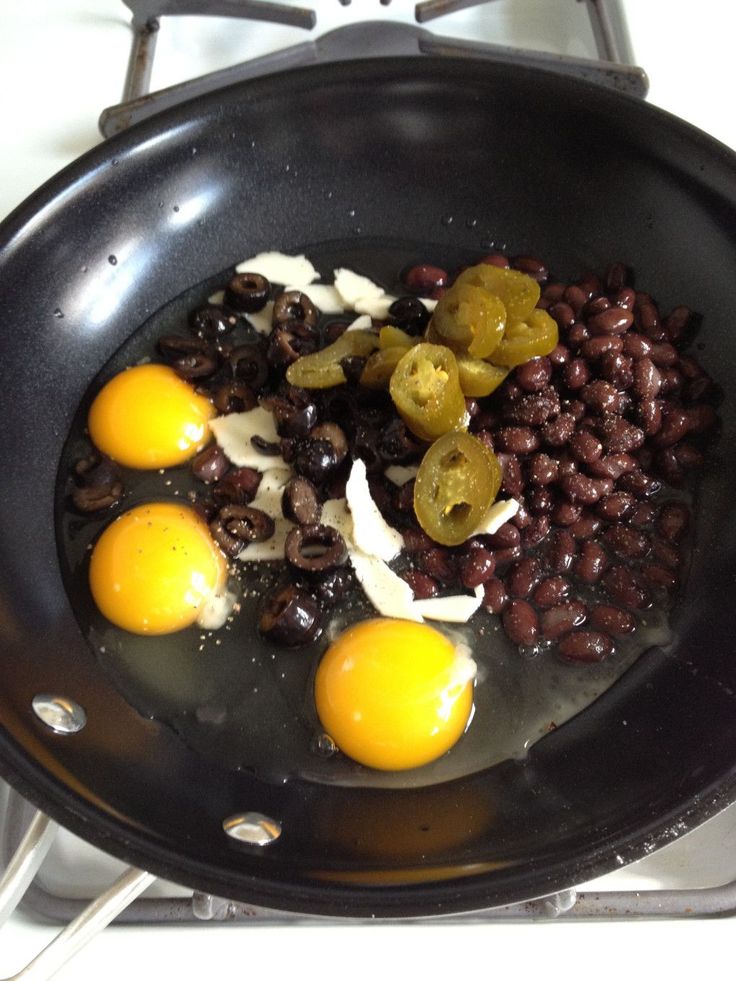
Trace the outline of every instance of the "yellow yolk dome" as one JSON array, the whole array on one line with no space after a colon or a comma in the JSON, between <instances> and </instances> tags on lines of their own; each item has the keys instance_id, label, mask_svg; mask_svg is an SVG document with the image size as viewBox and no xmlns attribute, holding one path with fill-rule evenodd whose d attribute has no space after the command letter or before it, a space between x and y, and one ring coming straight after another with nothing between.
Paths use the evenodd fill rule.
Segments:
<instances>
[{"instance_id":1,"label":"yellow yolk dome","mask_svg":"<svg viewBox=\"0 0 736 981\"><path fill-rule=\"evenodd\" d=\"M170 503L151 503L135 507L120 516L107 527L93 548L90 565L89 578L93 599L104 616L119 627L137 634L162 634L177 631L194 623L204 602L224 586L227 567L224 557L212 539L204 521L188 506Z\"/></svg>"},{"instance_id":2,"label":"yellow yolk dome","mask_svg":"<svg viewBox=\"0 0 736 981\"><path fill-rule=\"evenodd\" d=\"M461 654L446 636L426 624L386 618L366 621L346 630L329 648L320 662L315 679L315 701L320 722L342 752L363 765L382 770L401 770L421 766L440 757L456 743L467 726L473 703L474 662L468 656Z\"/></svg>"},{"instance_id":3,"label":"yellow yolk dome","mask_svg":"<svg viewBox=\"0 0 736 981\"><path fill-rule=\"evenodd\" d=\"M130 368L113 377L101 390L93 401L88 418L90 438L98 449L123 465L140 469L155 469L179 464L191 458L207 443L210 437L208 422L217 413L208 399L198 394L167 365L147 364Z\"/></svg>"}]
</instances>

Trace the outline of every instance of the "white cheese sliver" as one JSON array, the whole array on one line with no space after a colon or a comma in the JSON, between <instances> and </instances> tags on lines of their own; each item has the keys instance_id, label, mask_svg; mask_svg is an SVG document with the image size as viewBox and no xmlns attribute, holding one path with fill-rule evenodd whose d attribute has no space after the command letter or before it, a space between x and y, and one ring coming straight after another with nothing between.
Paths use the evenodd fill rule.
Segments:
<instances>
[{"instance_id":1,"label":"white cheese sliver","mask_svg":"<svg viewBox=\"0 0 736 981\"><path fill-rule=\"evenodd\" d=\"M346 331L363 330L370 329L372 326L372 321L369 315L358 316L348 327Z\"/></svg>"},{"instance_id":2,"label":"white cheese sliver","mask_svg":"<svg viewBox=\"0 0 736 981\"><path fill-rule=\"evenodd\" d=\"M369 279L345 268L334 269L334 285L341 297L346 307L353 308L356 301L363 299L376 298L382 296L385 291L379 286Z\"/></svg>"},{"instance_id":3,"label":"white cheese sliver","mask_svg":"<svg viewBox=\"0 0 736 981\"><path fill-rule=\"evenodd\" d=\"M321 523L335 528L343 537L349 547L352 547L353 541L352 537L353 533L353 519L347 507L347 503L345 498L338 499L330 499L325 502L322 508Z\"/></svg>"},{"instance_id":4,"label":"white cheese sliver","mask_svg":"<svg viewBox=\"0 0 736 981\"><path fill-rule=\"evenodd\" d=\"M420 298L420 301L431 314L437 306L438 300L430 298Z\"/></svg>"},{"instance_id":5,"label":"white cheese sliver","mask_svg":"<svg viewBox=\"0 0 736 981\"><path fill-rule=\"evenodd\" d=\"M270 282L281 284L291 283L296 288L300 289L306 287L318 278L318 274L309 260L304 255L292 256L275 251L270 251L258 254L239 263L235 268L238 273L246 272L257 273L267 278Z\"/></svg>"},{"instance_id":6,"label":"white cheese sliver","mask_svg":"<svg viewBox=\"0 0 736 981\"><path fill-rule=\"evenodd\" d=\"M357 313L370 315L370 317L379 320L385 320L388 316L389 308L396 299L396 296L386 295L382 295L378 297L361 297L353 304L353 308Z\"/></svg>"},{"instance_id":7,"label":"white cheese sliver","mask_svg":"<svg viewBox=\"0 0 736 981\"><path fill-rule=\"evenodd\" d=\"M418 472L418 466L406 466L393 464L387 467L383 475L396 486L401 487L409 481L415 478Z\"/></svg>"},{"instance_id":8,"label":"white cheese sliver","mask_svg":"<svg viewBox=\"0 0 736 981\"><path fill-rule=\"evenodd\" d=\"M224 290L219 290L211 294L208 298L208 303L214 305L218 306L223 304L225 292Z\"/></svg>"},{"instance_id":9,"label":"white cheese sliver","mask_svg":"<svg viewBox=\"0 0 736 981\"><path fill-rule=\"evenodd\" d=\"M269 301L262 310L252 313L247 313L247 319L258 333L267 336L272 332L273 301Z\"/></svg>"},{"instance_id":10,"label":"white cheese sliver","mask_svg":"<svg viewBox=\"0 0 736 981\"><path fill-rule=\"evenodd\" d=\"M366 554L387 561L397 557L403 546L403 537L385 521L370 494L365 465L362 460L357 459L353 464L346 486L346 497L353 519L353 539L355 546Z\"/></svg>"},{"instance_id":11,"label":"white cheese sliver","mask_svg":"<svg viewBox=\"0 0 736 981\"><path fill-rule=\"evenodd\" d=\"M494 534L498 529L515 515L519 509L519 502L513 499L502 501L498 501L493 504L474 534Z\"/></svg>"},{"instance_id":12,"label":"white cheese sliver","mask_svg":"<svg viewBox=\"0 0 736 981\"><path fill-rule=\"evenodd\" d=\"M411 587L390 569L388 565L379 559L365 554L360 549L350 548L349 554L356 576L368 598L382 616L418 621L422 619L414 601Z\"/></svg>"},{"instance_id":13,"label":"white cheese sliver","mask_svg":"<svg viewBox=\"0 0 736 981\"><path fill-rule=\"evenodd\" d=\"M480 606L483 598L483 586L475 588L474 596L464 595L446 596L414 601L414 609L424 618L438 621L460 623L466 623Z\"/></svg>"},{"instance_id":14,"label":"white cheese sliver","mask_svg":"<svg viewBox=\"0 0 736 981\"><path fill-rule=\"evenodd\" d=\"M331 314L343 312L344 306L339 293L333 286L312 283L306 287L290 285L285 287L285 291L299 290L305 292L315 306L324 314Z\"/></svg>"},{"instance_id":15,"label":"white cheese sliver","mask_svg":"<svg viewBox=\"0 0 736 981\"><path fill-rule=\"evenodd\" d=\"M251 443L251 437L257 435L269 442L279 442L279 437L276 430L274 418L271 412L259 406L244 413L233 413L215 418L209 424L217 443L231 462L237 466L248 466L260 469L287 468L285 461L279 456L267 456L257 450Z\"/></svg>"}]
</instances>

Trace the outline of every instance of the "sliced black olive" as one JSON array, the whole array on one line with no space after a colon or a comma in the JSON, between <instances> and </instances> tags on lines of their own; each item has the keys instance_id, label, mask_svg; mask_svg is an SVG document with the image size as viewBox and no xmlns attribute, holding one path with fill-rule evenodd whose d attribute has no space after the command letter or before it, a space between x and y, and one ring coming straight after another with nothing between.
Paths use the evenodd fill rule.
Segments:
<instances>
[{"instance_id":1,"label":"sliced black olive","mask_svg":"<svg viewBox=\"0 0 736 981\"><path fill-rule=\"evenodd\" d=\"M353 581L351 570L346 566L342 566L325 573L318 577L312 587L312 592L324 608L331 608L346 595Z\"/></svg>"},{"instance_id":2,"label":"sliced black olive","mask_svg":"<svg viewBox=\"0 0 736 981\"><path fill-rule=\"evenodd\" d=\"M293 462L294 467L299 474L307 478L317 485L324 482L337 465L337 460L334 449L330 441L325 439L314 439L308 438L298 442Z\"/></svg>"},{"instance_id":3,"label":"sliced black olive","mask_svg":"<svg viewBox=\"0 0 736 981\"><path fill-rule=\"evenodd\" d=\"M426 307L418 298L406 296L395 300L389 308L389 314L400 328L410 335L422 335L430 319L430 314Z\"/></svg>"},{"instance_id":4,"label":"sliced black olive","mask_svg":"<svg viewBox=\"0 0 736 981\"><path fill-rule=\"evenodd\" d=\"M261 310L267 303L270 293L270 283L265 277L257 273L243 272L232 277L225 290L224 302L227 306L244 313L252 313Z\"/></svg>"},{"instance_id":5,"label":"sliced black olive","mask_svg":"<svg viewBox=\"0 0 736 981\"><path fill-rule=\"evenodd\" d=\"M341 359L340 364L348 382L358 382L361 376L367 360L367 358L356 355L351 355Z\"/></svg>"},{"instance_id":6,"label":"sliced black olive","mask_svg":"<svg viewBox=\"0 0 736 981\"><path fill-rule=\"evenodd\" d=\"M207 341L200 337L189 337L177 335L167 335L159 339L158 346L160 352L170 366L184 379L192 379L206 377L214 373L218 366L218 355L214 348Z\"/></svg>"},{"instance_id":7,"label":"sliced black olive","mask_svg":"<svg viewBox=\"0 0 736 981\"><path fill-rule=\"evenodd\" d=\"M77 461L73 469L78 483L72 493L72 500L76 509L83 513L93 513L108 509L118 503L123 495L124 489L120 468L107 456L93 456Z\"/></svg>"},{"instance_id":8,"label":"sliced black olive","mask_svg":"<svg viewBox=\"0 0 736 981\"><path fill-rule=\"evenodd\" d=\"M263 511L246 505L228 504L221 508L216 518L210 522L210 530L214 539L227 555L235 557L250 543L267 540L273 535L275 528L274 520Z\"/></svg>"},{"instance_id":9,"label":"sliced black olive","mask_svg":"<svg viewBox=\"0 0 736 981\"><path fill-rule=\"evenodd\" d=\"M207 484L216 482L225 475L230 465L228 460L221 448L216 444L212 444L195 456L191 464L191 470L194 477Z\"/></svg>"},{"instance_id":10,"label":"sliced black olive","mask_svg":"<svg viewBox=\"0 0 736 981\"><path fill-rule=\"evenodd\" d=\"M332 446L337 464L341 463L346 458L348 451L348 443L344 432L338 424L331 422L327 422L319 425L313 428L310 434L310 439L327 440Z\"/></svg>"},{"instance_id":11,"label":"sliced black olive","mask_svg":"<svg viewBox=\"0 0 736 981\"><path fill-rule=\"evenodd\" d=\"M323 573L336 568L346 561L348 552L343 537L334 527L320 524L298 526L288 533L285 543L285 556L288 563L294 568L304 573Z\"/></svg>"},{"instance_id":12,"label":"sliced black olive","mask_svg":"<svg viewBox=\"0 0 736 981\"><path fill-rule=\"evenodd\" d=\"M296 405L285 396L273 396L261 401L262 406L271 411L275 419L277 431L283 437L305 437L317 422L317 408L313 402L306 402L302 405Z\"/></svg>"},{"instance_id":13,"label":"sliced black olive","mask_svg":"<svg viewBox=\"0 0 736 981\"><path fill-rule=\"evenodd\" d=\"M248 411L257 406L257 398L251 387L244 382L233 381L219 386L215 391L213 397L213 404L218 411L223 414Z\"/></svg>"},{"instance_id":14,"label":"sliced black olive","mask_svg":"<svg viewBox=\"0 0 736 981\"><path fill-rule=\"evenodd\" d=\"M211 340L225 335L231 332L238 323L237 317L221 308L210 304L194 311L190 317L189 324L190 328L198 337Z\"/></svg>"},{"instance_id":15,"label":"sliced black olive","mask_svg":"<svg viewBox=\"0 0 736 981\"><path fill-rule=\"evenodd\" d=\"M282 325L275 327L269 338L267 354L268 363L276 367L282 368L287 367L303 355L310 354L317 350L319 336L315 327L298 321L289 321Z\"/></svg>"},{"instance_id":16,"label":"sliced black olive","mask_svg":"<svg viewBox=\"0 0 736 981\"><path fill-rule=\"evenodd\" d=\"M319 315L317 310L309 297L303 292L294 290L281 293L274 302L273 317L273 322L275 326L283 325L291 321L297 321L312 327L316 326Z\"/></svg>"},{"instance_id":17,"label":"sliced black olive","mask_svg":"<svg viewBox=\"0 0 736 981\"><path fill-rule=\"evenodd\" d=\"M365 464L367 472L372 473L383 470L384 464L378 450L378 433L371 427L358 425L354 437L352 452L354 457L362 460Z\"/></svg>"},{"instance_id":18,"label":"sliced black olive","mask_svg":"<svg viewBox=\"0 0 736 981\"><path fill-rule=\"evenodd\" d=\"M123 485L120 481L110 485L100 486L85 486L75 488L72 494L73 503L76 509L83 513L93 513L108 509L119 502L123 493Z\"/></svg>"},{"instance_id":19,"label":"sliced black olive","mask_svg":"<svg viewBox=\"0 0 736 981\"><path fill-rule=\"evenodd\" d=\"M298 476L289 480L282 495L282 512L287 519L301 525L313 525L319 523L321 515L321 504L314 484L305 477Z\"/></svg>"},{"instance_id":20,"label":"sliced black olive","mask_svg":"<svg viewBox=\"0 0 736 981\"><path fill-rule=\"evenodd\" d=\"M320 609L316 599L310 593L294 584L290 584L275 589L266 596L259 620L259 629L267 639L282 646L295 647L311 642L318 637L321 630Z\"/></svg>"},{"instance_id":21,"label":"sliced black olive","mask_svg":"<svg viewBox=\"0 0 736 981\"><path fill-rule=\"evenodd\" d=\"M219 506L227 504L249 504L256 495L262 476L261 472L248 467L241 467L229 471L215 486L212 491L213 497Z\"/></svg>"},{"instance_id":22,"label":"sliced black olive","mask_svg":"<svg viewBox=\"0 0 736 981\"><path fill-rule=\"evenodd\" d=\"M268 376L268 364L263 351L258 344L244 344L236 347L230 352L228 360L234 379L240 382L245 382L254 392L259 392L267 380Z\"/></svg>"}]
</instances>

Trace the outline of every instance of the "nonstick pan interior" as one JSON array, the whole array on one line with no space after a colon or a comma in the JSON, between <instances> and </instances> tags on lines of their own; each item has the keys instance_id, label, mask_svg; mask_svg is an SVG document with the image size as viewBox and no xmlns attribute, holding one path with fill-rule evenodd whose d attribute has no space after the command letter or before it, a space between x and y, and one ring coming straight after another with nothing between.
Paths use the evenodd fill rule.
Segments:
<instances>
[{"instance_id":1,"label":"nonstick pan interior","mask_svg":"<svg viewBox=\"0 0 736 981\"><path fill-rule=\"evenodd\" d=\"M0 258L4 424L0 438L4 464L0 543L0 769L25 795L74 831L118 856L185 884L264 905L340 915L412 916L484 907L544 894L634 858L718 810L734 797L735 671L728 613L734 594L732 495L734 409L727 388L736 359L731 286L736 268L736 171L729 151L662 112L583 83L489 63L427 60L352 63L283 74L226 90L153 119L81 159L27 202L5 223ZM128 336L169 300L261 249L305 251L331 242L370 250L387 241L422 258L494 247L542 255L562 279L620 258L635 268L638 282L668 307L682 302L703 313L701 362L726 389L722 434L698 493L694 561L673 620L673 645L648 652L594 705L535 745L527 756L450 783L402 790L268 782L196 753L167 726L134 710L99 666L81 635L60 575L53 518L55 481L64 439L89 383ZM74 737L51 734L32 715L31 700L41 691L67 695L85 707L88 725ZM265 850L238 844L223 834L222 820L248 810L278 819L283 835Z\"/></svg>"}]
</instances>

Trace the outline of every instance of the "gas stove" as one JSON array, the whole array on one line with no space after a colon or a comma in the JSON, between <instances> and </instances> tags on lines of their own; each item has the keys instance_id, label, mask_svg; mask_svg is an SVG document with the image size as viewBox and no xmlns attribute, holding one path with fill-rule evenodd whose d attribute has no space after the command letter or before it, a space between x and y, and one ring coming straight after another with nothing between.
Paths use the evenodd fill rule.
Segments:
<instances>
[{"instance_id":1,"label":"gas stove","mask_svg":"<svg viewBox=\"0 0 736 981\"><path fill-rule=\"evenodd\" d=\"M718 0L701 0L696 20L684 0L663 6L658 0L494 0L481 4L458 0L412 3L399 0L327 0L263 4L232 0L130 0L136 16L119 0L36 0L4 11L0 71L6 98L0 106L7 150L0 161L0 217L49 177L103 138L175 101L245 77L323 60L387 53L418 57L421 53L486 54L576 73L642 97L690 121L736 150L736 119L729 112L729 39L736 17ZM730 917L736 909L736 804L687 836L674 826L666 837L651 842L651 854L600 879L538 902L477 914L400 925L326 921L286 915L192 893L173 884L137 879L134 890L147 889L120 915L120 920L55 975L61 979L156 977L161 973L187 979L224 972L231 965L317 977L367 976L397 959L435 977L457 968L457 959L530 973L583 962L603 980L651 962L674 979L718 963L730 948ZM46 920L69 921L125 871L122 865L62 830L57 834L27 896L25 909L14 913L0 935L0 978L18 971L58 932ZM0 869L7 862L32 817L31 809L0 781ZM236 8L267 15L262 21L230 17ZM193 14L207 7L219 16L173 16L174 8Z\"/></svg>"}]
</instances>

